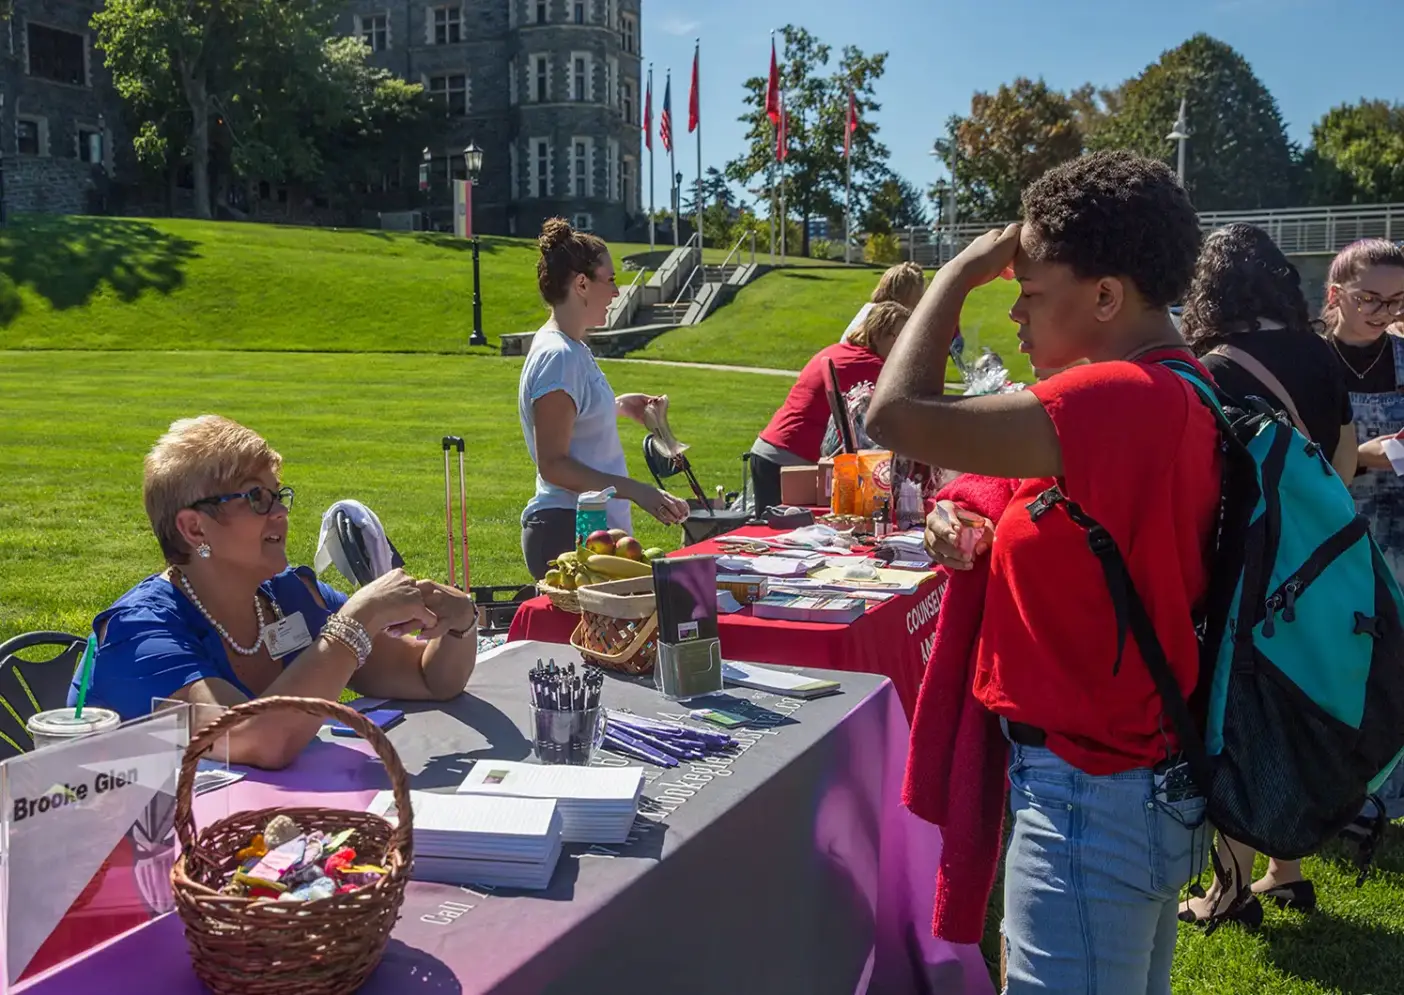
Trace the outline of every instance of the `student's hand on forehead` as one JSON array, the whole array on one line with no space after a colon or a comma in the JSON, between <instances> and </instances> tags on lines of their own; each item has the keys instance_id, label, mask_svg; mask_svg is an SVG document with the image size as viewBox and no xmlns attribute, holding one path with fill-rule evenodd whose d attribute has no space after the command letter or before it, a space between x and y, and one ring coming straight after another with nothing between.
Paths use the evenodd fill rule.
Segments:
<instances>
[{"instance_id":1,"label":"student's hand on forehead","mask_svg":"<svg viewBox=\"0 0 1404 995\"><path fill-rule=\"evenodd\" d=\"M1001 276L1006 279L1013 279L1013 264L1020 245L1020 224L1009 224L1002 230L994 229L979 237L957 256L953 263L959 270L968 286L975 287L988 283Z\"/></svg>"}]
</instances>

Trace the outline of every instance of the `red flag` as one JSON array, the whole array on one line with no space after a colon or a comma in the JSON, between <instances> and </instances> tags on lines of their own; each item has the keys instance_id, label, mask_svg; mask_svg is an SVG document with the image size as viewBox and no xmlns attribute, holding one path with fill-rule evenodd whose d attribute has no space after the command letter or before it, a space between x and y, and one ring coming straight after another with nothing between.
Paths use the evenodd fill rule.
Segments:
<instances>
[{"instance_id":1,"label":"red flag","mask_svg":"<svg viewBox=\"0 0 1404 995\"><path fill-rule=\"evenodd\" d=\"M689 115L688 132L690 133L696 130L700 122L699 66L700 46L700 41L695 49L689 100Z\"/></svg>"},{"instance_id":2,"label":"red flag","mask_svg":"<svg viewBox=\"0 0 1404 995\"><path fill-rule=\"evenodd\" d=\"M781 102L780 97L779 74L774 41L772 36L772 55L770 65L768 83L765 100L765 111L772 123L778 126L781 119Z\"/></svg>"},{"instance_id":3,"label":"red flag","mask_svg":"<svg viewBox=\"0 0 1404 995\"><path fill-rule=\"evenodd\" d=\"M673 147L671 104L671 80L670 75L665 83L665 92L660 117L660 139L664 149L671 152Z\"/></svg>"},{"instance_id":4,"label":"red flag","mask_svg":"<svg viewBox=\"0 0 1404 995\"><path fill-rule=\"evenodd\" d=\"M782 163L786 160L788 153L788 137L787 130L788 118L784 103L783 93L778 99L779 113L777 128L777 138L776 157L777 161Z\"/></svg>"},{"instance_id":5,"label":"red flag","mask_svg":"<svg viewBox=\"0 0 1404 995\"><path fill-rule=\"evenodd\" d=\"M849 109L847 125L845 132L844 154L847 159L851 152L851 140L858 127L858 119L854 92L850 89L849 96Z\"/></svg>"},{"instance_id":6,"label":"red flag","mask_svg":"<svg viewBox=\"0 0 1404 995\"><path fill-rule=\"evenodd\" d=\"M643 123L644 135L646 148L651 152L653 148L652 137L652 78L650 70L647 86Z\"/></svg>"}]
</instances>

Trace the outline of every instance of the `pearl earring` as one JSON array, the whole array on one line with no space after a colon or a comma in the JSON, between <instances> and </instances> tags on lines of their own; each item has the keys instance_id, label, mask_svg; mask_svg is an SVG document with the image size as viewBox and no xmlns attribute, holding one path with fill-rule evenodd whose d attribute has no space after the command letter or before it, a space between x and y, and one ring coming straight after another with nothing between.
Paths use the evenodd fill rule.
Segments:
<instances>
[{"instance_id":1,"label":"pearl earring","mask_svg":"<svg viewBox=\"0 0 1404 995\"><path fill-rule=\"evenodd\" d=\"M211 557L212 551L208 543L202 543L195 549L198 556L203 559L208 559Z\"/></svg>"}]
</instances>

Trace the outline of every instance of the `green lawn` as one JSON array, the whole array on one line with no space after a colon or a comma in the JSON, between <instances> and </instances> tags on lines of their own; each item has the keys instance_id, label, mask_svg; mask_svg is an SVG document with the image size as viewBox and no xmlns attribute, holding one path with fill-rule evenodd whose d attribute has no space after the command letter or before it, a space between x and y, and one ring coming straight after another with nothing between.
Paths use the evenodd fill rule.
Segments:
<instances>
[{"instance_id":1,"label":"green lawn","mask_svg":"<svg viewBox=\"0 0 1404 995\"><path fill-rule=\"evenodd\" d=\"M781 269L769 272L741 290L732 302L719 309L699 325L673 330L653 340L635 357L664 360L762 366L798 370L819 349L836 342L858 308L869 298L882 270L837 268L820 270ZM1032 380L1032 372L1025 357L1018 351L1014 325L1006 315L1017 293L1012 283L999 281L978 289L966 303L961 326L971 349L986 345L1000 353L1017 380Z\"/></svg>"},{"instance_id":2,"label":"green lawn","mask_svg":"<svg viewBox=\"0 0 1404 995\"><path fill-rule=\"evenodd\" d=\"M0 354L0 463L5 469L0 511L0 640L33 629L83 630L95 613L138 579L159 568L159 555L141 504L141 467L144 454L174 418L209 412L225 414L259 431L285 456L285 480L297 490L289 552L294 562L311 563L321 512L343 496L363 500L381 516L412 571L444 578L441 436L456 433L467 439L470 537L475 583L509 584L530 580L519 556L519 512L532 491L533 472L522 442L515 409L519 359L219 353L7 353ZM739 488L743 453L789 388L780 377L605 363L617 391L646 390L671 396L670 420L682 440L693 443L693 464L704 487ZM631 422L620 425L633 476L648 479L640 454L643 430ZM679 546L680 532L634 516L644 545Z\"/></svg>"}]
</instances>

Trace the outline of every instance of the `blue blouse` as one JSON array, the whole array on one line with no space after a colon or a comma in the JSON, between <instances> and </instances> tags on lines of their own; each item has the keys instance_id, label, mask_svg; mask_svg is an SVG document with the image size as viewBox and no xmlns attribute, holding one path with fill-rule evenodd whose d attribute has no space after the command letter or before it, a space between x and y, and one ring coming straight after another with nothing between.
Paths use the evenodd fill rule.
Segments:
<instances>
[{"instance_id":1,"label":"blue blouse","mask_svg":"<svg viewBox=\"0 0 1404 995\"><path fill-rule=\"evenodd\" d=\"M151 575L140 582L94 619L94 633L107 624L98 646L87 702L114 710L126 721L152 712L152 698L167 698L198 680L221 678L251 698L255 695L237 678L220 635L183 592L162 575ZM328 618L347 601L347 596L318 581L314 572L306 566L287 569L260 586L262 593L277 604L285 616L301 612L311 636L315 639ZM302 579L313 582L327 607L319 605ZM75 674L67 704L75 706L79 674ZM297 656L294 652L278 660L286 666Z\"/></svg>"}]
</instances>

